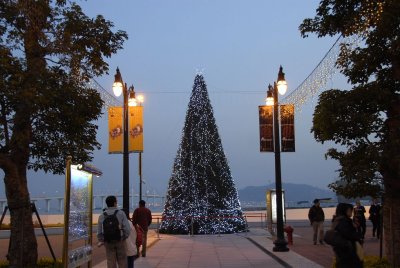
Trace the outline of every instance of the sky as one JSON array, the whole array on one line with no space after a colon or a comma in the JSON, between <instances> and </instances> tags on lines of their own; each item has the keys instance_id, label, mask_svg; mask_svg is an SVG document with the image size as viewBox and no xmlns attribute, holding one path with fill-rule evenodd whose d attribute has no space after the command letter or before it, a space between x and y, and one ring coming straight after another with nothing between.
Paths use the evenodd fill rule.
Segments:
<instances>
[{"instance_id":1,"label":"sky","mask_svg":"<svg viewBox=\"0 0 400 268\"><path fill-rule=\"evenodd\" d=\"M196 1L180 0L148 0L144 1L122 0L89 0L79 2L87 16L102 15L113 22L115 29L126 30L130 39L124 43L124 48L107 60L110 68L109 74L95 78L110 94L116 68L119 67L124 80L129 85L134 85L136 91L144 94L144 140L143 167L144 191L165 195L174 159L179 145L187 107L195 75L200 70L204 75L222 142L237 189L251 185L256 186L274 183L274 153L259 153L258 105L263 105L268 84L276 80L279 66L283 66L288 84L288 93L295 89L311 72L332 45L336 38L317 38L312 35L308 38L302 38L298 28L303 19L314 16L319 1L266 0L200 0ZM325 159L325 152L332 144L318 144L310 131L312 124L312 115L317 99L311 99L296 115L296 153L282 153L282 182L302 183L324 188L337 177L338 162ZM103 176L94 182L94 194L122 194L122 155L108 155L107 113L105 109L102 118L97 122L99 126L97 137L102 146L101 150L94 152L93 164L103 171ZM31 197L63 195L65 177L30 171L28 177ZM130 185L134 192L138 192L138 154L130 154ZM349 88L342 75L336 75L328 83L328 88ZM0 198L5 197L4 184L0 184Z\"/></svg>"}]
</instances>

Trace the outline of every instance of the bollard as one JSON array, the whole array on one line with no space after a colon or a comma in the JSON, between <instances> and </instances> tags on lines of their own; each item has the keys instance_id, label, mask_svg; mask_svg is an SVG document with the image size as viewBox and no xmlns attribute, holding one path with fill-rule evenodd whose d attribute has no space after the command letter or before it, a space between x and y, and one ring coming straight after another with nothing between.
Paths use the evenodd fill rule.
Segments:
<instances>
[{"instance_id":1,"label":"bollard","mask_svg":"<svg viewBox=\"0 0 400 268\"><path fill-rule=\"evenodd\" d=\"M293 227L289 226L291 225L286 225L284 228L284 232L288 233L287 234L288 243L289 245L293 245L293 231L294 231Z\"/></svg>"},{"instance_id":2,"label":"bollard","mask_svg":"<svg viewBox=\"0 0 400 268\"><path fill-rule=\"evenodd\" d=\"M194 232L193 221L193 215L191 218L191 236L194 236Z\"/></svg>"},{"instance_id":3,"label":"bollard","mask_svg":"<svg viewBox=\"0 0 400 268\"><path fill-rule=\"evenodd\" d=\"M264 214L260 213L260 224L261 230L263 227L263 215Z\"/></svg>"},{"instance_id":4,"label":"bollard","mask_svg":"<svg viewBox=\"0 0 400 268\"><path fill-rule=\"evenodd\" d=\"M159 219L157 216L157 239L160 239L159 232Z\"/></svg>"},{"instance_id":5,"label":"bollard","mask_svg":"<svg viewBox=\"0 0 400 268\"><path fill-rule=\"evenodd\" d=\"M248 216L244 215L245 223L246 223L246 227L244 228L246 228L245 230L245 234L247 237L248 230L248 226L247 217Z\"/></svg>"},{"instance_id":6,"label":"bollard","mask_svg":"<svg viewBox=\"0 0 400 268\"><path fill-rule=\"evenodd\" d=\"M219 236L221 236L221 217L219 217Z\"/></svg>"}]
</instances>

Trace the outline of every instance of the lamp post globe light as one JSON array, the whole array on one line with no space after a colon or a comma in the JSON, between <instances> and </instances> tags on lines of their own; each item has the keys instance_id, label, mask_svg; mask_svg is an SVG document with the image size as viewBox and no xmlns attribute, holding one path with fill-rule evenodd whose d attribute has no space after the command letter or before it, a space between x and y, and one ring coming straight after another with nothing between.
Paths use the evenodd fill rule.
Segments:
<instances>
[{"instance_id":1,"label":"lamp post globe light","mask_svg":"<svg viewBox=\"0 0 400 268\"><path fill-rule=\"evenodd\" d=\"M273 251L284 252L289 251L284 235L283 209L282 194L281 168L280 147L280 123L278 117L279 107L278 96L278 92L283 96L286 92L287 88L287 84L285 80L285 75L284 75L282 66L280 66L278 76L277 82L274 82L274 86L269 85L267 95L266 101L266 105L271 106L273 105L273 118L274 140L275 166L276 199L277 217L277 238L274 242L274 246Z\"/></svg>"},{"instance_id":2,"label":"lamp post globe light","mask_svg":"<svg viewBox=\"0 0 400 268\"><path fill-rule=\"evenodd\" d=\"M129 137L128 120L128 106L136 106L137 102L135 96L134 88L132 85L128 90L127 84L123 82L121 73L117 67L114 82L112 87L114 93L117 98L123 93L123 209L128 218L129 215L129 148L128 141Z\"/></svg>"}]
</instances>

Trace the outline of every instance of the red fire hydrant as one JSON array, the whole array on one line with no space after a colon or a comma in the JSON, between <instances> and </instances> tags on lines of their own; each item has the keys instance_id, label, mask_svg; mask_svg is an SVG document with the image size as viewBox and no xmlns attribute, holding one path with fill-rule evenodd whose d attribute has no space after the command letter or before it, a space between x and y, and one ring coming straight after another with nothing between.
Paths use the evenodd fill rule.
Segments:
<instances>
[{"instance_id":1,"label":"red fire hydrant","mask_svg":"<svg viewBox=\"0 0 400 268\"><path fill-rule=\"evenodd\" d=\"M293 227L289 226L291 225L286 225L284 228L284 232L288 233L287 234L288 243L289 245L293 245L293 231L294 231Z\"/></svg>"}]
</instances>

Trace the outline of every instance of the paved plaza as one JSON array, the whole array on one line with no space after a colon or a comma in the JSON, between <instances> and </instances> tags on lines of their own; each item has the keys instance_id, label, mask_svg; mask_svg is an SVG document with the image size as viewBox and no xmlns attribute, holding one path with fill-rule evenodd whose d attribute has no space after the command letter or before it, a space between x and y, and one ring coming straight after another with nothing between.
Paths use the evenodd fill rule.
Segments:
<instances>
[{"instance_id":1,"label":"paved plaza","mask_svg":"<svg viewBox=\"0 0 400 268\"><path fill-rule=\"evenodd\" d=\"M272 252L273 244L266 231L259 229L255 229L246 234L201 235L196 236L182 235L162 235L149 250L146 258L139 258L135 263L135 267L151 268L155 267L160 268L182 268L190 267L203 268L234 267L238 268L245 267L313 267L323 267L294 252L278 253ZM106 262L104 261L93 267L98 268L106 267Z\"/></svg>"},{"instance_id":2,"label":"paved plaza","mask_svg":"<svg viewBox=\"0 0 400 268\"><path fill-rule=\"evenodd\" d=\"M312 238L312 229L307 221L302 221L291 221L290 223L294 228L294 245L289 245L290 251L283 253L272 252L273 239L267 231L259 227L260 223L254 222L249 233L214 235L198 235L193 237L186 235L170 235L160 234L159 239L154 229L149 231L149 249L146 258L139 258L135 263L135 268L162 267L207 267L211 268L218 267L332 267L333 251L329 245L313 245ZM368 221L367 233L364 246L365 254L369 256L379 256L379 240L371 236L371 227ZM49 227L48 231L50 241L57 259L62 257L62 236ZM95 246L93 250L93 267L97 268L106 267L104 246L99 248ZM9 234L5 231L0 231L0 260L4 260L8 248ZM44 238L38 229L38 252L40 257L51 256ZM325 229L330 225L327 221Z\"/></svg>"}]
</instances>

